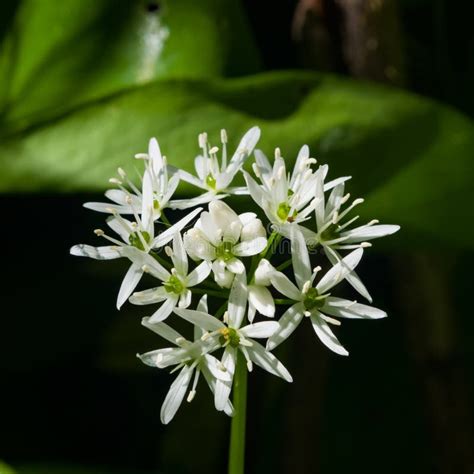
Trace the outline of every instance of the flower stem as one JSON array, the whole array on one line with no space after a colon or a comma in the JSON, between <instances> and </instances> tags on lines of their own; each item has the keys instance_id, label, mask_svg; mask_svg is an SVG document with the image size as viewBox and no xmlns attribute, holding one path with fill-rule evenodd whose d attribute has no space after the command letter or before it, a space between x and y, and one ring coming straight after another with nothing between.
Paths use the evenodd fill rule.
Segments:
<instances>
[{"instance_id":1,"label":"flower stem","mask_svg":"<svg viewBox=\"0 0 474 474\"><path fill-rule=\"evenodd\" d=\"M237 358L236 370L234 375L233 398L233 403L235 412L231 422L231 432L229 450L229 461L228 474L244 474L245 458L245 440L246 418L247 388L247 369L245 357L239 350Z\"/></svg>"}]
</instances>

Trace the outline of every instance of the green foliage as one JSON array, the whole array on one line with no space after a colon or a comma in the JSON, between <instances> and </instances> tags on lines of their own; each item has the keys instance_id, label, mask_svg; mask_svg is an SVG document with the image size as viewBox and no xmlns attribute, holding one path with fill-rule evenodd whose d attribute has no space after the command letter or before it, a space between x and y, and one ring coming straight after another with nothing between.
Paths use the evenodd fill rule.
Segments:
<instances>
[{"instance_id":1,"label":"green foliage","mask_svg":"<svg viewBox=\"0 0 474 474\"><path fill-rule=\"evenodd\" d=\"M8 0L0 13L14 15L0 49L0 110L4 128L14 130L35 124L91 100L98 99L125 89L148 83L156 78L197 77L215 77L226 73L255 71L258 65L257 57L238 0L139 0L131 2L127 0L70 0L66 2L23 0L15 11ZM234 54L244 48L246 55Z\"/></svg>"},{"instance_id":2,"label":"green foliage","mask_svg":"<svg viewBox=\"0 0 474 474\"><path fill-rule=\"evenodd\" d=\"M2 462L0 460L0 474L15 474L15 471L11 468Z\"/></svg>"}]
</instances>

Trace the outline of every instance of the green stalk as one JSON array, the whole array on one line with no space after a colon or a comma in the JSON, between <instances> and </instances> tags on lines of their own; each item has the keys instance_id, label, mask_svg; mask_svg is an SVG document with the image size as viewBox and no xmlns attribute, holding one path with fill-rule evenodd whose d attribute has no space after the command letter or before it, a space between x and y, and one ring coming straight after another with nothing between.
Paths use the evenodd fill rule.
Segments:
<instances>
[{"instance_id":1,"label":"green stalk","mask_svg":"<svg viewBox=\"0 0 474 474\"><path fill-rule=\"evenodd\" d=\"M233 403L235 412L231 422L231 433L229 449L229 459L228 474L244 474L245 460L245 440L246 418L247 388L247 368L245 358L239 350L237 357L237 361L233 385Z\"/></svg>"}]
</instances>

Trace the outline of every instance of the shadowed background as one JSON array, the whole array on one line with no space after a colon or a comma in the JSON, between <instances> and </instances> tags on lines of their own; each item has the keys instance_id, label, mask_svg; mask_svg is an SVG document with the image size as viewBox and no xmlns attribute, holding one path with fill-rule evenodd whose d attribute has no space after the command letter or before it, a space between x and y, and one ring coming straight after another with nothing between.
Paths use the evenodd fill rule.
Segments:
<instances>
[{"instance_id":1,"label":"shadowed background","mask_svg":"<svg viewBox=\"0 0 474 474\"><path fill-rule=\"evenodd\" d=\"M102 225L103 216L81 208L83 201L98 199L119 165L133 173L133 153L145 151L149 137L156 136L169 160L191 171L199 132L207 130L212 141L217 143L220 128L227 128L232 147L246 129L255 124L262 128L260 147L270 155L275 145L290 162L304 142L319 161L330 165L331 176L352 175L348 188L353 197L366 197L360 217L402 225L401 232L368 250L359 272L374 298L374 304L390 313L387 319L369 323L348 321L336 332L351 355L343 359L324 349L306 324L275 352L295 377L291 386L256 369L250 378L246 473L305 473L381 472L455 473L473 472L473 322L471 306L474 229L473 213L474 99L474 39L471 23L474 7L468 2L440 0L291 0L267 2L228 0L120 1L67 0L63 2L25 0L3 2L0 8L0 204L2 216L2 274L0 448L0 474L122 474L226 472L229 420L213 409L211 396L202 384L192 404L184 404L171 424L163 428L158 412L172 378L166 373L141 365L134 354L157 348L162 342L138 324L144 310L127 305L117 313L114 302L126 262L97 262L69 257L69 247L78 242L98 243L91 231ZM236 198L232 204L247 211L248 200Z\"/></svg>"}]
</instances>

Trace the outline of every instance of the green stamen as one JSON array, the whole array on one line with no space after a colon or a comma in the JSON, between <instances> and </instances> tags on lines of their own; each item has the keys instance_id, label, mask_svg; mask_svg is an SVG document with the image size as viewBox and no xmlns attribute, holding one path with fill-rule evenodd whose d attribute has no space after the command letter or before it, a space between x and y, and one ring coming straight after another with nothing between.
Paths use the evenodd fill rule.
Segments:
<instances>
[{"instance_id":1,"label":"green stamen","mask_svg":"<svg viewBox=\"0 0 474 474\"><path fill-rule=\"evenodd\" d=\"M181 281L176 275L171 275L167 282L164 283L164 287L165 289L168 293L181 294L185 288L184 284Z\"/></svg>"},{"instance_id":2,"label":"green stamen","mask_svg":"<svg viewBox=\"0 0 474 474\"><path fill-rule=\"evenodd\" d=\"M313 287L309 289L303 302L304 305L307 310L318 309L319 309L324 305L326 297L322 296L320 296L317 290L317 289Z\"/></svg>"},{"instance_id":3,"label":"green stamen","mask_svg":"<svg viewBox=\"0 0 474 474\"><path fill-rule=\"evenodd\" d=\"M293 222L296 217L298 213L296 209L290 217L291 206L286 202L281 202L283 203L280 203L277 209L277 216L283 221Z\"/></svg>"},{"instance_id":4,"label":"green stamen","mask_svg":"<svg viewBox=\"0 0 474 474\"><path fill-rule=\"evenodd\" d=\"M216 180L212 174L210 173L209 173L206 178L206 183L210 188L215 189L216 184Z\"/></svg>"},{"instance_id":5,"label":"green stamen","mask_svg":"<svg viewBox=\"0 0 474 474\"><path fill-rule=\"evenodd\" d=\"M220 331L219 331L221 335L219 339L219 342L223 345L227 343L233 347L236 348L238 347L240 342L240 338L237 331L232 328L227 327L220 329Z\"/></svg>"},{"instance_id":6,"label":"green stamen","mask_svg":"<svg viewBox=\"0 0 474 474\"><path fill-rule=\"evenodd\" d=\"M151 238L149 233L145 231L137 231L130 234L129 239L129 243L140 250L145 251L145 249L141 238L140 237L139 232L141 233L141 235L143 239L147 244L150 243Z\"/></svg>"},{"instance_id":7,"label":"green stamen","mask_svg":"<svg viewBox=\"0 0 474 474\"><path fill-rule=\"evenodd\" d=\"M232 252L233 248L233 246L232 242L222 242L216 249L216 257L225 261L229 261L230 259L234 258L234 256Z\"/></svg>"}]
</instances>

